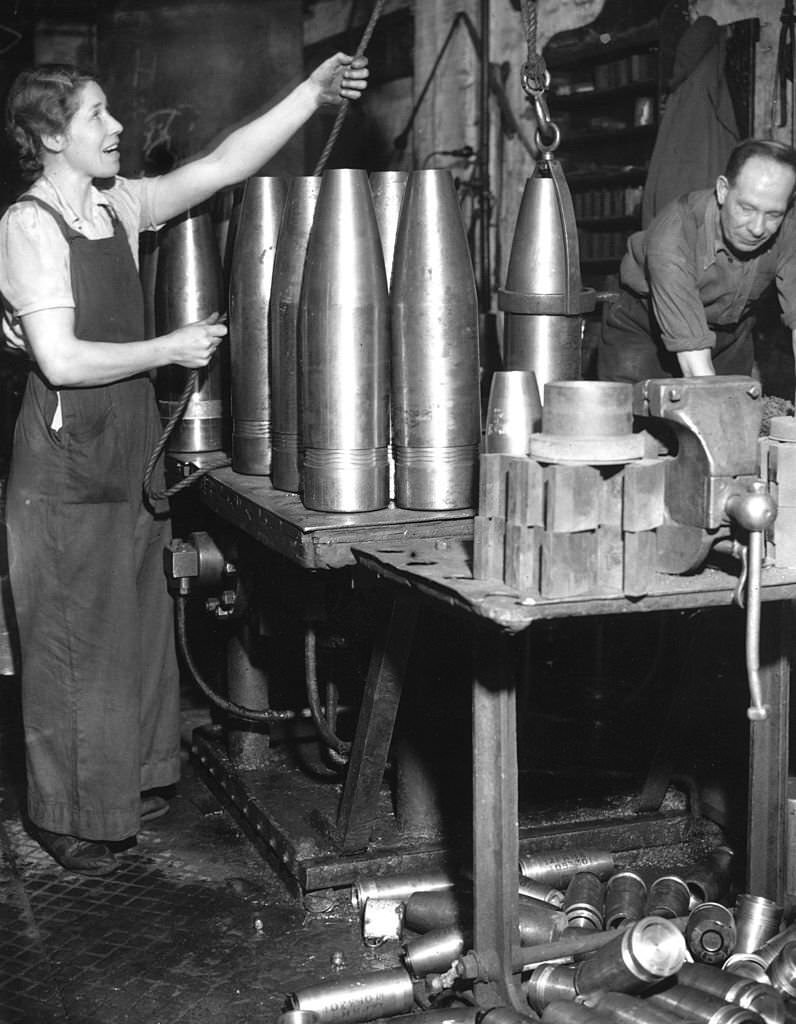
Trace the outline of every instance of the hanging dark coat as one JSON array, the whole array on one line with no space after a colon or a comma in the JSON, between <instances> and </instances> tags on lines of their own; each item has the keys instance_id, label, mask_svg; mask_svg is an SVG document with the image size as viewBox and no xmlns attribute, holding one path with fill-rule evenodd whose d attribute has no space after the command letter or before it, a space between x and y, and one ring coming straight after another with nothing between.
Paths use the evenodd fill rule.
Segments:
<instances>
[{"instance_id":1,"label":"hanging dark coat","mask_svg":"<svg viewBox=\"0 0 796 1024\"><path fill-rule=\"evenodd\" d=\"M645 184L642 208L642 226L646 227L657 213L671 200L689 191L711 187L724 169L730 151L741 140L725 70L726 44L725 32L712 18L704 16L697 19L685 32L678 44L669 94L656 139Z\"/></svg>"}]
</instances>

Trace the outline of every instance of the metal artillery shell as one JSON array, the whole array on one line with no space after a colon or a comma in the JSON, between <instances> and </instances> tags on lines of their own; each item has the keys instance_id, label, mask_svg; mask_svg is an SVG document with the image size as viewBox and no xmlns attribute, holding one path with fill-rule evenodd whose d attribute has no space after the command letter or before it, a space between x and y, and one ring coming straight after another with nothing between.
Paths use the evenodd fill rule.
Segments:
<instances>
[{"instance_id":1,"label":"metal artillery shell","mask_svg":"<svg viewBox=\"0 0 796 1024\"><path fill-rule=\"evenodd\" d=\"M724 961L721 966L723 971L730 971L734 974L754 980L764 984L769 982L767 971L771 961L760 957L755 953L733 954Z\"/></svg>"},{"instance_id":2,"label":"metal artillery shell","mask_svg":"<svg viewBox=\"0 0 796 1024\"><path fill-rule=\"evenodd\" d=\"M381 242L387 282L390 287L396 236L404 193L409 176L409 171L375 171L370 173L369 179L373 201Z\"/></svg>"},{"instance_id":3,"label":"metal artillery shell","mask_svg":"<svg viewBox=\"0 0 796 1024\"><path fill-rule=\"evenodd\" d=\"M613 854L609 851L593 848L570 850L559 850L527 854L519 858L519 869L522 876L560 888L565 887L576 872L590 872L602 879L608 878L616 869Z\"/></svg>"},{"instance_id":4,"label":"metal artillery shell","mask_svg":"<svg viewBox=\"0 0 796 1024\"><path fill-rule=\"evenodd\" d=\"M578 872L572 877L565 892L564 909L569 927L600 931L603 927L603 884L597 875L590 872Z\"/></svg>"},{"instance_id":5,"label":"metal artillery shell","mask_svg":"<svg viewBox=\"0 0 796 1024\"><path fill-rule=\"evenodd\" d=\"M611 1018L597 1010L579 1003L560 1000L555 1000L547 1004L541 1015L542 1024L609 1024Z\"/></svg>"},{"instance_id":6,"label":"metal artillery shell","mask_svg":"<svg viewBox=\"0 0 796 1024\"><path fill-rule=\"evenodd\" d=\"M581 375L581 342L583 327L582 315L594 307L595 293L582 288L576 225L570 192L558 160L541 160L526 184L519 211L507 271L505 288L499 292L499 308L505 312L504 343L505 369L525 369L535 372L540 390L548 381L580 379Z\"/></svg>"},{"instance_id":7,"label":"metal artillery shell","mask_svg":"<svg viewBox=\"0 0 796 1024\"><path fill-rule=\"evenodd\" d=\"M430 973L440 973L448 970L456 959L464 952L465 946L472 939L457 925L435 929L406 942L403 948L403 962L414 978L421 978Z\"/></svg>"},{"instance_id":8,"label":"metal artillery shell","mask_svg":"<svg viewBox=\"0 0 796 1024\"><path fill-rule=\"evenodd\" d=\"M412 893L406 900L404 911L404 921L407 928L423 933L439 928L445 927L469 925L472 920L472 894L458 892L451 889L441 889L434 891L420 891Z\"/></svg>"},{"instance_id":9,"label":"metal artillery shell","mask_svg":"<svg viewBox=\"0 0 796 1024\"><path fill-rule=\"evenodd\" d=\"M229 303L229 328L231 375L232 467L235 472L251 475L268 475L271 470L271 411L269 309L273 269L280 222L287 185L282 178L259 176L248 179L245 184L238 223L234 238L230 270Z\"/></svg>"},{"instance_id":10,"label":"metal artillery shell","mask_svg":"<svg viewBox=\"0 0 796 1024\"><path fill-rule=\"evenodd\" d=\"M673 875L658 877L650 886L645 911L645 915L669 918L683 917L687 915L690 901L690 892L684 881L680 877Z\"/></svg>"},{"instance_id":11,"label":"metal artillery shell","mask_svg":"<svg viewBox=\"0 0 796 1024\"><path fill-rule=\"evenodd\" d=\"M372 511L385 507L389 502L387 451L389 427L389 317L386 278L377 224L366 171L356 169L332 169L323 176L307 250L300 301L299 334L300 407L302 462L302 500L306 507L317 511L346 512Z\"/></svg>"},{"instance_id":12,"label":"metal artillery shell","mask_svg":"<svg viewBox=\"0 0 796 1024\"><path fill-rule=\"evenodd\" d=\"M622 924L639 920L644 916L647 894L647 885L640 876L630 871L623 871L612 875L605 884L604 907L605 929L613 929Z\"/></svg>"},{"instance_id":13,"label":"metal artillery shell","mask_svg":"<svg viewBox=\"0 0 796 1024\"><path fill-rule=\"evenodd\" d=\"M687 955L683 935L674 923L667 918L647 917L630 926L577 966L576 983L579 993L585 995L600 990L638 992L663 979L671 976L679 970Z\"/></svg>"},{"instance_id":14,"label":"metal artillery shell","mask_svg":"<svg viewBox=\"0 0 796 1024\"><path fill-rule=\"evenodd\" d=\"M736 943L734 952L738 954L753 952L778 933L784 909L768 898L747 894L740 894L736 902L735 914L736 926Z\"/></svg>"},{"instance_id":15,"label":"metal artillery shell","mask_svg":"<svg viewBox=\"0 0 796 1024\"><path fill-rule=\"evenodd\" d=\"M732 911L720 904L708 902L700 904L693 908L688 917L684 934L689 951L696 962L703 964L722 964L733 951L736 938L735 920Z\"/></svg>"},{"instance_id":16,"label":"metal artillery shell","mask_svg":"<svg viewBox=\"0 0 796 1024\"><path fill-rule=\"evenodd\" d=\"M772 985L779 991L791 998L796 998L796 943L791 942L785 945L779 954L772 963L769 969L769 975Z\"/></svg>"},{"instance_id":17,"label":"metal artillery shell","mask_svg":"<svg viewBox=\"0 0 796 1024\"><path fill-rule=\"evenodd\" d=\"M535 1012L541 1014L545 1006L554 1001L574 1001L577 996L574 977L575 971L574 966L563 964L545 964L534 969L523 987L528 1003Z\"/></svg>"},{"instance_id":18,"label":"metal artillery shell","mask_svg":"<svg viewBox=\"0 0 796 1024\"><path fill-rule=\"evenodd\" d=\"M318 1024L336 1024L341 1021L348 1024L406 1013L414 1006L414 985L408 973L401 967L323 983L294 993L289 998L294 1009L315 1012L318 1016Z\"/></svg>"},{"instance_id":19,"label":"metal artillery shell","mask_svg":"<svg viewBox=\"0 0 796 1024\"><path fill-rule=\"evenodd\" d=\"M754 1011L723 1000L719 997L685 985L677 984L646 998L654 1005L693 1021L699 1021L705 1024L763 1024L763 1018Z\"/></svg>"},{"instance_id":20,"label":"metal artillery shell","mask_svg":"<svg viewBox=\"0 0 796 1024\"><path fill-rule=\"evenodd\" d=\"M455 881L449 873L442 871L429 871L424 873L414 874L397 874L382 878L360 879L352 887L352 904L356 910L363 910L366 900L376 897L386 898L390 897L405 898L416 892L427 892L453 888Z\"/></svg>"},{"instance_id":21,"label":"metal artillery shell","mask_svg":"<svg viewBox=\"0 0 796 1024\"><path fill-rule=\"evenodd\" d=\"M785 1017L785 1007L783 998L771 984L762 984L706 964L691 964L685 963L678 973L678 982L714 995L760 1014L766 1024L783 1024Z\"/></svg>"},{"instance_id":22,"label":"metal artillery shell","mask_svg":"<svg viewBox=\"0 0 796 1024\"><path fill-rule=\"evenodd\" d=\"M650 1004L649 1000L640 998L627 993L607 992L602 991L589 996L585 1001L589 1007L595 1007L599 1012L608 1016L616 1024L676 1024L683 1019L672 1013L663 1010Z\"/></svg>"},{"instance_id":23,"label":"metal artillery shell","mask_svg":"<svg viewBox=\"0 0 796 1024\"><path fill-rule=\"evenodd\" d=\"M291 179L284 202L273 266L269 311L272 460L271 479L275 489L291 492L300 492L300 482L298 339L298 325L300 294L308 242L321 183L321 176L305 176Z\"/></svg>"},{"instance_id":24,"label":"metal artillery shell","mask_svg":"<svg viewBox=\"0 0 796 1024\"><path fill-rule=\"evenodd\" d=\"M157 334L161 335L225 309L221 261L209 209L203 206L188 211L165 226L160 232L155 287L155 322ZM175 452L199 452L226 448L229 417L228 387L229 369L228 346L222 345L207 367L200 371L183 414L170 435L167 450ZM177 366L169 366L158 371L156 386L161 417L165 422L176 412L189 378L187 369Z\"/></svg>"},{"instance_id":25,"label":"metal artillery shell","mask_svg":"<svg viewBox=\"0 0 796 1024\"><path fill-rule=\"evenodd\" d=\"M715 902L721 900L727 891L729 884L734 854L728 846L719 846L691 867L683 876L687 886L697 901L701 903Z\"/></svg>"},{"instance_id":26,"label":"metal artillery shell","mask_svg":"<svg viewBox=\"0 0 796 1024\"><path fill-rule=\"evenodd\" d=\"M526 896L541 900L551 904L558 908L564 907L564 893L560 890L548 885L543 882L539 882L520 876L518 887L518 894L521 896Z\"/></svg>"},{"instance_id":27,"label":"metal artillery shell","mask_svg":"<svg viewBox=\"0 0 796 1024\"><path fill-rule=\"evenodd\" d=\"M380 945L386 941L400 939L403 922L403 902L399 899L387 897L375 897L367 900L363 910L362 926L363 940L366 945L373 947Z\"/></svg>"},{"instance_id":28,"label":"metal artillery shell","mask_svg":"<svg viewBox=\"0 0 796 1024\"><path fill-rule=\"evenodd\" d=\"M530 897L519 896L518 917L519 939L521 945L528 946L536 945L552 941L561 935L567 924L567 915L550 903Z\"/></svg>"},{"instance_id":29,"label":"metal artillery shell","mask_svg":"<svg viewBox=\"0 0 796 1024\"><path fill-rule=\"evenodd\" d=\"M440 510L471 507L475 500L475 481L480 440L480 383L477 297L470 253L453 181L447 170L412 171L407 182L397 230L390 295L392 344L392 429L395 464L395 502L398 507L425 510Z\"/></svg>"}]
</instances>

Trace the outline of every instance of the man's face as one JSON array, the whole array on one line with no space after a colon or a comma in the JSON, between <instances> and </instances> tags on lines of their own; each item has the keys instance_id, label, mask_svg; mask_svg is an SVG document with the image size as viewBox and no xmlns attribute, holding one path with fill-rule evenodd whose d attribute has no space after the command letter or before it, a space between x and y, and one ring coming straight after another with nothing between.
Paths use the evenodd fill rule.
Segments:
<instances>
[{"instance_id":1,"label":"man's face","mask_svg":"<svg viewBox=\"0 0 796 1024\"><path fill-rule=\"evenodd\" d=\"M752 157L743 166L733 185L722 175L717 179L716 193L720 209L720 222L725 243L739 255L746 255L754 252L767 243L778 230L789 207L796 182L796 173L789 167L767 157Z\"/></svg>"}]
</instances>

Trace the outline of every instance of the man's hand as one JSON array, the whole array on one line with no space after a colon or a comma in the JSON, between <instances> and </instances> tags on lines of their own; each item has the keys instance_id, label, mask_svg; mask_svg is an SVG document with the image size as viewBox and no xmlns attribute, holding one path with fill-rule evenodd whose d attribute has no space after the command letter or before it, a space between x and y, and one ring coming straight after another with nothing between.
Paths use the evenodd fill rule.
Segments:
<instances>
[{"instance_id":1,"label":"man's hand","mask_svg":"<svg viewBox=\"0 0 796 1024\"><path fill-rule=\"evenodd\" d=\"M369 74L366 57L355 57L339 52L318 66L310 76L309 81L316 89L318 105L338 104L344 100L356 100L366 88Z\"/></svg>"}]
</instances>

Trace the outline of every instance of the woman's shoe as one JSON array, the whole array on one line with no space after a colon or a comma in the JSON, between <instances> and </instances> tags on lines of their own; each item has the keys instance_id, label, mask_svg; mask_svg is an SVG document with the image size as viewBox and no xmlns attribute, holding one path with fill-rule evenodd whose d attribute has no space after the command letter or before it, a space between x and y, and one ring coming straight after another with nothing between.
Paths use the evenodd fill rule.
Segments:
<instances>
[{"instance_id":1,"label":"woman's shoe","mask_svg":"<svg viewBox=\"0 0 796 1024\"><path fill-rule=\"evenodd\" d=\"M169 811L169 802L164 797L154 794L141 795L140 806L140 822L147 823L161 817Z\"/></svg>"},{"instance_id":2,"label":"woman's shoe","mask_svg":"<svg viewBox=\"0 0 796 1024\"><path fill-rule=\"evenodd\" d=\"M74 836L55 833L38 827L35 834L43 849L48 853L64 868L83 874L95 876L103 876L111 873L119 867L119 863L104 843L86 840Z\"/></svg>"}]
</instances>

